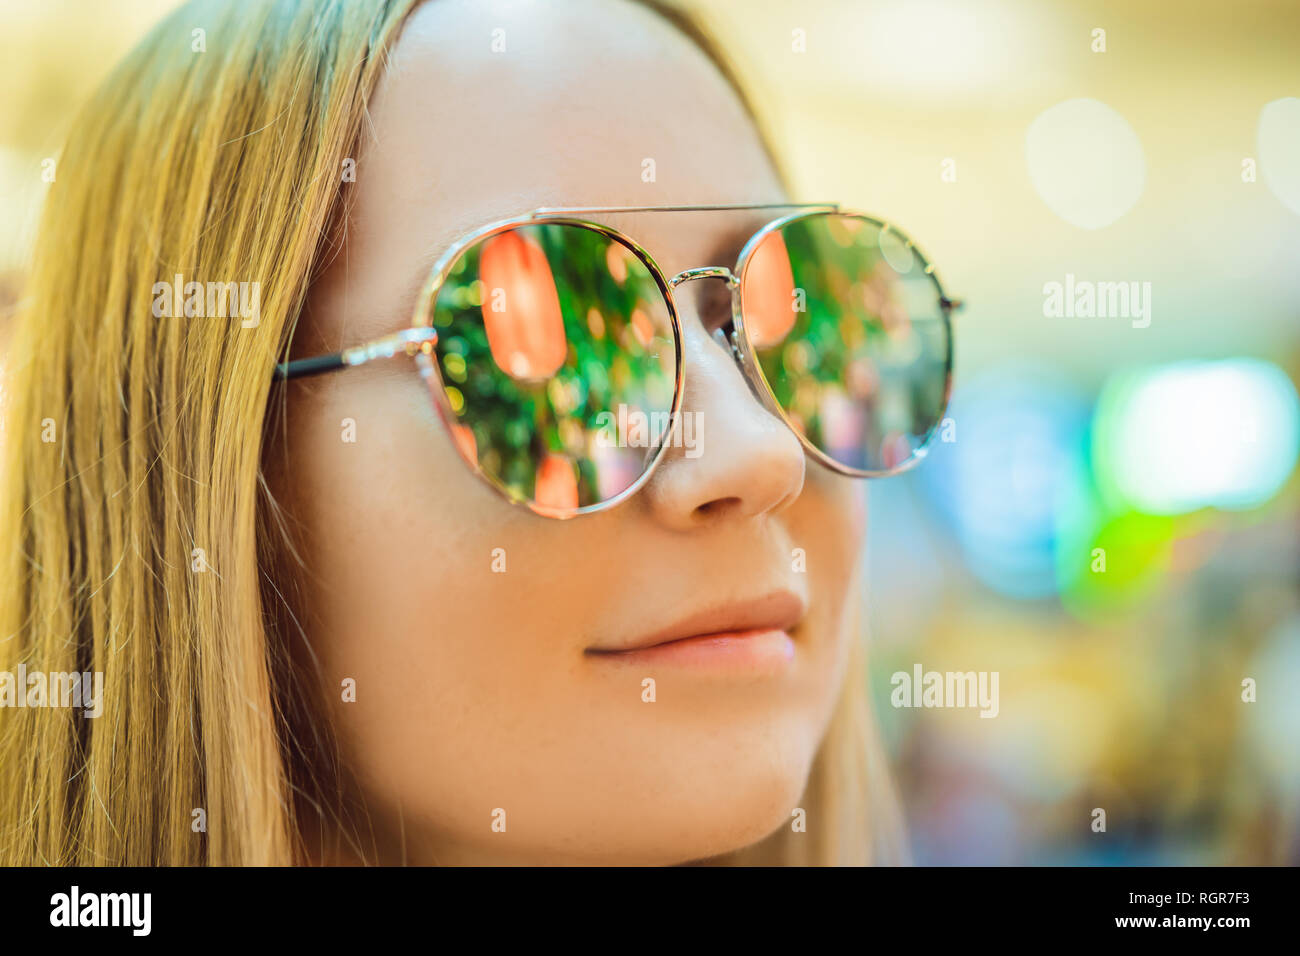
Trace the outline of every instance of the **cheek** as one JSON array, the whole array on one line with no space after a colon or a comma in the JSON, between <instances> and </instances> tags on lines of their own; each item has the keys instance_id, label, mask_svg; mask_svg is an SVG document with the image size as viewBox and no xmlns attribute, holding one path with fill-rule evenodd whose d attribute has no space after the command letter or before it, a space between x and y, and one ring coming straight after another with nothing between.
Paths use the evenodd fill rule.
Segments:
<instances>
[{"instance_id":1,"label":"cheek","mask_svg":"<svg viewBox=\"0 0 1300 956\"><path fill-rule=\"evenodd\" d=\"M851 643L859 638L861 591L860 571L867 521L866 492L860 481L833 474L810 462L803 492L788 514L792 533L798 541L805 542L806 563L816 637L814 661L822 700L832 704L843 677Z\"/></svg>"},{"instance_id":2,"label":"cheek","mask_svg":"<svg viewBox=\"0 0 1300 956\"><path fill-rule=\"evenodd\" d=\"M791 528L801 540L808 541L808 569L820 598L834 600L837 595L841 601L850 597L855 573L863 551L868 520L867 494L864 482L832 473L809 461L803 493L791 510Z\"/></svg>"},{"instance_id":3,"label":"cheek","mask_svg":"<svg viewBox=\"0 0 1300 956\"><path fill-rule=\"evenodd\" d=\"M851 528L859 551L865 541L868 524L868 491L866 483L863 482L848 490L850 500L850 512L853 523Z\"/></svg>"},{"instance_id":4,"label":"cheek","mask_svg":"<svg viewBox=\"0 0 1300 956\"><path fill-rule=\"evenodd\" d=\"M313 650L299 665L313 669L326 714L339 734L347 762L371 797L391 809L436 808L441 824L469 828L483 822L495 806L523 803L515 789L537 783L527 763L546 748L528 737L534 727L558 727L557 707L574 713L574 695L557 695L580 652L567 645L563 626L582 605L583 570L564 563L600 549L566 548L554 539L569 523L547 523L508 506L460 460L417 381L413 388L400 381L350 382L291 409L290 463L283 493L301 530L299 542L308 567L302 616ZM343 680L355 681L355 702L343 701Z\"/></svg>"}]
</instances>

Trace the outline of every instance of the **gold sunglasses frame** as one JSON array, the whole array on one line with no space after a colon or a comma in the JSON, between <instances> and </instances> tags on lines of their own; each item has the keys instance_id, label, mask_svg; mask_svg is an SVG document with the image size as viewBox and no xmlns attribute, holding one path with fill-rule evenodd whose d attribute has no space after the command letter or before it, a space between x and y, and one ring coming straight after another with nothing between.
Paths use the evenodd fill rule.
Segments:
<instances>
[{"instance_id":1,"label":"gold sunglasses frame","mask_svg":"<svg viewBox=\"0 0 1300 956\"><path fill-rule=\"evenodd\" d=\"M674 339L676 376L666 437L677 426L685 385L681 329L674 294L678 286L697 279L714 278L725 281L731 293L732 331L729 339L718 329L718 340L727 346L756 399L796 434L805 452L829 470L852 477L869 478L888 477L911 469L923 458L942 419L934 424L907 460L885 472L854 469L827 456L790 422L765 377L743 322L743 282L753 254L765 237L795 221L829 213L861 219L897 236L922 263L924 272L934 284L947 338L943 408L951 398L953 355L951 316L963 303L947 297L931 263L907 236L888 223L861 213L842 210L837 202L644 206L541 207L526 214L488 224L459 239L434 264L417 300L410 328L335 353L279 363L273 372L276 380L300 378L400 355L413 356L429 391L442 423L451 435L459 420L447 397L442 376L433 355L438 336L433 324L433 303L462 253L494 235L522 226L542 223L568 225L591 230L629 249L650 272L667 307ZM585 215L655 212L697 212L788 208L796 211L770 221L746 241L734 267L708 266L686 269L669 278L646 249L619 229L578 217ZM632 484L611 498L575 509L555 509L516 494L462 453L458 442L452 441L465 465L508 501L546 517L565 519L612 508L633 495L650 479L670 444L661 439L649 464Z\"/></svg>"}]
</instances>

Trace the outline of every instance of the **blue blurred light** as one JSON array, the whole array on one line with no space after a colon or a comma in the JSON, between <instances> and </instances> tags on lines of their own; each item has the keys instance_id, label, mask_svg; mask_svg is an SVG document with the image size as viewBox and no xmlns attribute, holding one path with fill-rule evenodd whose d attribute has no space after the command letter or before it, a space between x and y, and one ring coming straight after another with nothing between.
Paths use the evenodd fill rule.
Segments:
<instances>
[{"instance_id":1,"label":"blue blurred light","mask_svg":"<svg viewBox=\"0 0 1300 956\"><path fill-rule=\"evenodd\" d=\"M1056 593L1055 546L1057 517L1072 490L1089 412L1088 403L1065 384L1065 376L1055 370L1017 364L995 367L964 384L955 395L949 412L955 439L949 447L939 443L924 470L926 486L936 506L951 525L971 572L997 592L1022 599L1042 598Z\"/></svg>"}]
</instances>

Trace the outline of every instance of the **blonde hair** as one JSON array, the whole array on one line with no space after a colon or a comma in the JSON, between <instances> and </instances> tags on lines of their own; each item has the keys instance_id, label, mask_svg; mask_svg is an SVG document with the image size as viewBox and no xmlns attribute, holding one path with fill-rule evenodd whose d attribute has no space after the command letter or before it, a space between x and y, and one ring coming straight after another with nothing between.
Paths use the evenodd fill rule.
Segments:
<instances>
[{"instance_id":1,"label":"blonde hair","mask_svg":"<svg viewBox=\"0 0 1300 956\"><path fill-rule=\"evenodd\" d=\"M273 574L279 529L261 470L272 365L284 355L315 270L327 259L341 205L341 171L360 146L368 99L385 67L385 55L417 0L194 0L168 17L117 67L75 122L49 195L27 290L6 360L0 514L0 671L103 672L102 714L92 721L63 708L0 708L0 865L255 865L305 862L304 805L325 813L310 789L328 792L329 748L320 732L304 742L282 607ZM822 841L769 839L734 861L864 862L868 787L887 778L871 760L863 672L854 666L805 801ZM154 317L154 287L178 276L261 283L257 327L229 319ZM206 30L206 53L192 49L197 26Z\"/></svg>"}]
</instances>

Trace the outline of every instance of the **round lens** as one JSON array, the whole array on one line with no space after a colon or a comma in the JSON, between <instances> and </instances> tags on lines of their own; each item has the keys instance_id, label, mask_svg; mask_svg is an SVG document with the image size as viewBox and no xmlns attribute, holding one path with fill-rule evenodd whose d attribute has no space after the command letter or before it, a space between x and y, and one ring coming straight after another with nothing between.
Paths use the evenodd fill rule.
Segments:
<instances>
[{"instance_id":1,"label":"round lens","mask_svg":"<svg viewBox=\"0 0 1300 956\"><path fill-rule=\"evenodd\" d=\"M799 217L763 235L750 251L741 276L742 323L766 383L793 428L820 454L846 469L875 474L893 473L920 455L944 415L951 361L950 329L942 291L929 265L904 235L865 217L830 212Z\"/></svg>"},{"instance_id":2,"label":"round lens","mask_svg":"<svg viewBox=\"0 0 1300 956\"><path fill-rule=\"evenodd\" d=\"M429 386L443 391L454 439L463 457L509 497L547 515L566 516L618 497L636 484L654 461L670 426L678 374L678 350L673 319L665 294L645 261L631 247L597 229L572 223L549 222L512 227L491 233L463 251L451 265L427 316L439 333L434 354L423 361L437 363L439 375L428 375Z\"/></svg>"}]
</instances>

